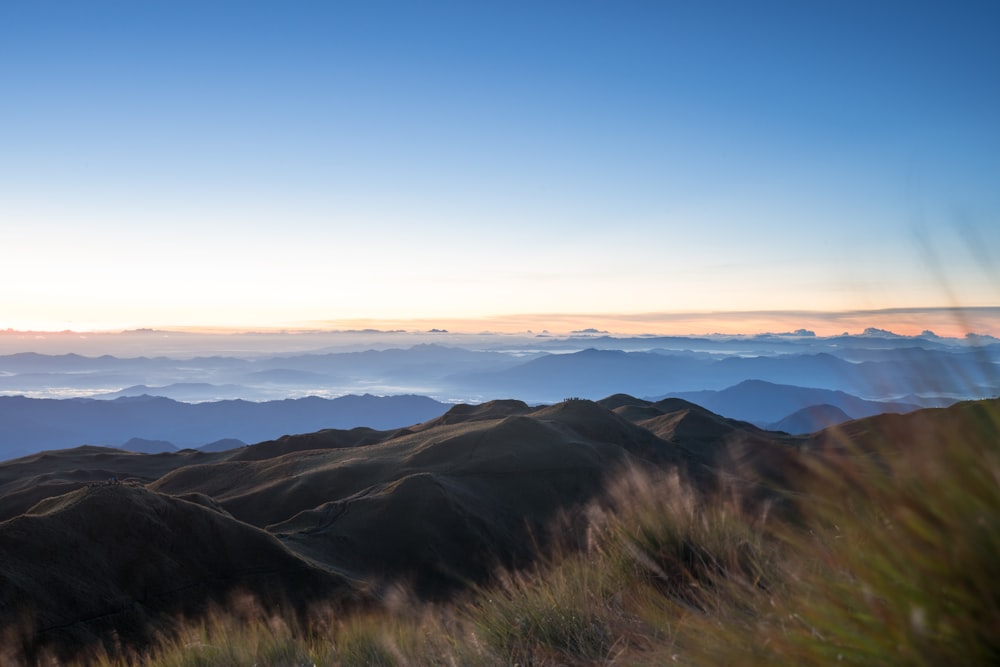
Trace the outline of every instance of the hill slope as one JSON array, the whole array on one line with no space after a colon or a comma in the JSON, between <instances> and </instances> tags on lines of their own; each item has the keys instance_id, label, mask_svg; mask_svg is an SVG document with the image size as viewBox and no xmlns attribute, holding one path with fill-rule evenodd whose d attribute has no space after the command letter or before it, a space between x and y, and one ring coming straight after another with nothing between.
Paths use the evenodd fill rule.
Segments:
<instances>
[{"instance_id":1,"label":"hill slope","mask_svg":"<svg viewBox=\"0 0 1000 667\"><path fill-rule=\"evenodd\" d=\"M514 400L454 407L445 414L403 429L328 429L213 453L188 450L153 455L90 447L37 454L0 465L0 558L9 565L1 587L5 620L25 602L36 610L43 635L73 642L115 630L139 638L160 614L179 608L195 609L237 587L246 587L273 601L278 590L306 602L312 593L375 601L386 587L399 581L423 599L440 599L489 578L498 568L527 566L546 545L556 520L573 525L619 471L628 466L676 471L708 494L736 480L745 487L764 477L770 486L795 474L801 442L822 450L822 442L763 431L748 423L723 417L680 398L652 402L619 393L597 403L576 399L535 409ZM93 486L112 477L130 480L128 485Z\"/></svg>"},{"instance_id":2,"label":"hill slope","mask_svg":"<svg viewBox=\"0 0 1000 667\"><path fill-rule=\"evenodd\" d=\"M31 611L35 632L43 641L59 644L83 642L111 627L126 641L140 641L145 637L151 616L201 608L207 599L223 599L226 594L241 588L267 601L316 599L319 595L334 597L350 592L348 581L306 564L269 534L202 505L135 487L120 484L82 488L66 495L44 500L22 515L0 524L0 560L5 564L0 577L0 606L7 618Z\"/></svg>"}]
</instances>

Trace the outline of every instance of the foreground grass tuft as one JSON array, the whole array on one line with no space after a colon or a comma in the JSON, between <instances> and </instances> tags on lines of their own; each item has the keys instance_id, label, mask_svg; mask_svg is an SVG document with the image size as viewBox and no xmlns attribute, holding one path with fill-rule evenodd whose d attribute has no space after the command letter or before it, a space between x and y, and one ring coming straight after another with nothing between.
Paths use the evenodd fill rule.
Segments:
<instances>
[{"instance_id":1,"label":"foreground grass tuft","mask_svg":"<svg viewBox=\"0 0 1000 667\"><path fill-rule=\"evenodd\" d=\"M605 661L615 648L617 619L612 601L613 593L600 568L594 567L583 558L571 557L560 564L531 574L507 574L499 586L482 594L469 613L476 633L483 638L494 656L510 664L540 664L599 663Z\"/></svg>"},{"instance_id":2,"label":"foreground grass tuft","mask_svg":"<svg viewBox=\"0 0 1000 667\"><path fill-rule=\"evenodd\" d=\"M814 460L804 487L811 493L801 500L805 526L777 526L771 531L785 543L773 594L744 596L745 613L731 606L713 622L701 622L685 641L692 663L713 664L737 661L743 664L852 665L975 665L1000 663L1000 425L995 404L979 406L958 439L935 435L906 442L885 442L873 452L846 451Z\"/></svg>"}]
</instances>

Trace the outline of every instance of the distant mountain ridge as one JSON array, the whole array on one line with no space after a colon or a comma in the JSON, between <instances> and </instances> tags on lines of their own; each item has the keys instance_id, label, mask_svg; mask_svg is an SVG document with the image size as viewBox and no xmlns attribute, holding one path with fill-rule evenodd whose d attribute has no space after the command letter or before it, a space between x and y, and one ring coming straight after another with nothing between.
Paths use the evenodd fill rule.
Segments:
<instances>
[{"instance_id":1,"label":"distant mountain ridge","mask_svg":"<svg viewBox=\"0 0 1000 667\"><path fill-rule=\"evenodd\" d=\"M768 430L786 432L793 434L808 434L852 420L852 417L837 406L826 404L820 404L803 408L768 426Z\"/></svg>"},{"instance_id":2,"label":"distant mountain ridge","mask_svg":"<svg viewBox=\"0 0 1000 667\"><path fill-rule=\"evenodd\" d=\"M9 458L45 449L92 444L149 452L198 447L221 440L246 443L327 428L349 428L365 424L380 430L401 428L446 415L449 405L424 396L345 396L334 399L315 397L259 402L236 400L184 403L168 398L140 394L108 399L32 399L24 397L0 397L0 457ZM820 405L834 406L852 419L888 412L907 412L921 407L914 403L871 401L840 391L779 384L757 380L748 380L724 389L668 394L704 406L716 413L769 428L798 411ZM569 389L595 391L611 380L590 376L610 362L614 368L604 369L613 380L623 372L640 369L647 379L646 388L660 386L660 355L649 353L604 352L595 350L583 356L584 366L577 366L576 355L554 355L529 361L536 388L545 393ZM525 402L510 400L463 407L471 412L497 410L515 414L529 409ZM801 430L815 423L817 429L832 422L822 420L794 425ZM567 362L575 369L568 373L552 371Z\"/></svg>"},{"instance_id":3,"label":"distant mountain ridge","mask_svg":"<svg viewBox=\"0 0 1000 667\"><path fill-rule=\"evenodd\" d=\"M1000 344L991 338L942 339L932 335L907 337L876 331L854 336L819 337L797 333L738 337L617 337L589 335L505 339L494 335L487 349L425 343L404 347L358 351L320 351L251 356L194 356L190 358L47 355L27 352L0 356L0 394L53 398L85 395L108 398L146 393L188 401L235 399L265 400L316 395L327 397L355 393L427 395L442 401L480 402L500 397L550 404L569 396L597 399L620 391L639 396L660 396L668 393L724 389L750 378L774 383L842 391L871 400L897 400L913 394L912 402L927 408L940 399L960 400L1000 394Z\"/></svg>"},{"instance_id":4,"label":"distant mountain ridge","mask_svg":"<svg viewBox=\"0 0 1000 667\"><path fill-rule=\"evenodd\" d=\"M932 396L950 395L967 397L970 393L985 397L1000 390L1000 366L973 353L899 349L888 350L881 359L875 353L865 353L865 361L851 361L828 352L766 356L726 356L722 358L687 352L669 351L630 351L590 348L578 352L538 357L509 368L453 376L448 379L453 388L513 396L529 402L555 402L569 395L595 399L620 391L639 396L658 396L696 391L719 391L749 380L846 392L866 396L885 397L925 394Z\"/></svg>"},{"instance_id":5,"label":"distant mountain ridge","mask_svg":"<svg viewBox=\"0 0 1000 667\"><path fill-rule=\"evenodd\" d=\"M55 449L87 444L120 447L135 437L139 446L144 441L166 441L178 448L197 447L223 439L237 439L244 442L258 442L291 433L303 433L325 428L348 428L365 424L380 428L396 428L422 422L444 413L449 405L421 396L391 396L353 395L330 399L314 397L257 403L239 400L188 404L166 398L143 395L112 400L78 399L34 399L22 397L0 397L0 458L11 458L47 449Z\"/></svg>"},{"instance_id":6,"label":"distant mountain ridge","mask_svg":"<svg viewBox=\"0 0 1000 667\"><path fill-rule=\"evenodd\" d=\"M705 407L710 410L726 416L751 422L761 427L766 427L783 419L798 411L818 405L834 406L845 413L849 419L867 417L887 412L905 413L922 407L911 403L888 401L871 401L859 398L842 391L779 384L758 380L748 380L719 391L709 390L671 394Z\"/></svg>"}]
</instances>

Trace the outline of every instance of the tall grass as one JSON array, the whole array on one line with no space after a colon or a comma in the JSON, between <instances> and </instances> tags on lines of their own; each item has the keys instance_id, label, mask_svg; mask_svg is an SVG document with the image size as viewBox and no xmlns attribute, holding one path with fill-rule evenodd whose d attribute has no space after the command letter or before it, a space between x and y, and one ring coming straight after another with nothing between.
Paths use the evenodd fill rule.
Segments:
<instances>
[{"instance_id":1,"label":"tall grass","mask_svg":"<svg viewBox=\"0 0 1000 667\"><path fill-rule=\"evenodd\" d=\"M820 665L835 661L846 664L971 665L1000 663L1000 422L997 402L967 406L963 425L949 437L933 432L906 442L883 442L872 453L851 451L812 462L804 530L781 529L787 545L782 594L769 601L772 613L758 603L758 623L733 625L733 645L766 644L767 652L761 663Z\"/></svg>"},{"instance_id":2,"label":"tall grass","mask_svg":"<svg viewBox=\"0 0 1000 667\"><path fill-rule=\"evenodd\" d=\"M782 543L779 573L772 591L743 597L744 609L732 606L714 619L704 617L692 624L684 643L691 664L802 665L979 665L1000 663L1000 402L968 405L962 423L950 436L936 428L919 431L905 442L889 439L862 453L845 441L843 450L811 459L801 487L809 492L801 498L803 525L776 524L768 531Z\"/></svg>"},{"instance_id":3,"label":"tall grass","mask_svg":"<svg viewBox=\"0 0 1000 667\"><path fill-rule=\"evenodd\" d=\"M971 405L953 427L920 429L904 442L890 437L863 451L844 446L806 457L798 484L783 502L795 504L795 512L768 515L767 506L747 504L736 493L706 497L689 488L674 472L625 471L586 516L585 533L567 541L580 547L555 553L532 571L499 573L496 583L449 604L425 607L402 594L383 610L343 615L318 609L307 622L296 622L246 603L214 611L165 635L158 645L139 655L94 654L86 662L107 667L191 667L201 665L483 665L969 665L1000 664L1000 400Z\"/></svg>"}]
</instances>

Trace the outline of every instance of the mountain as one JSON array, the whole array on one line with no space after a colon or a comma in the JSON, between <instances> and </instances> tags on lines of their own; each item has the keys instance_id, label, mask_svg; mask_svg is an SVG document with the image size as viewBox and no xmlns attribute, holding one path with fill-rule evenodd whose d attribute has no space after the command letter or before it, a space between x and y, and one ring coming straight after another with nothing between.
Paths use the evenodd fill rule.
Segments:
<instances>
[{"instance_id":1,"label":"mountain","mask_svg":"<svg viewBox=\"0 0 1000 667\"><path fill-rule=\"evenodd\" d=\"M851 418L865 417L886 412L906 412L918 409L918 405L896 402L885 402L865 400L841 391L777 384L760 380L747 380L720 391L710 391L680 392L672 395L695 403L715 412L763 426L774 423L799 410L822 404L833 406L841 410Z\"/></svg>"},{"instance_id":2,"label":"mountain","mask_svg":"<svg viewBox=\"0 0 1000 667\"><path fill-rule=\"evenodd\" d=\"M930 446L941 446L954 441L996 443L1000 427L1000 398L960 402L945 408L927 408L904 414L887 413L848 422L813 433L803 440L803 447L812 450L882 451L907 451L912 442L920 442ZM914 450L914 455L919 456L919 450Z\"/></svg>"},{"instance_id":3,"label":"mountain","mask_svg":"<svg viewBox=\"0 0 1000 667\"><path fill-rule=\"evenodd\" d=\"M803 408L768 426L768 430L785 432L793 434L809 434L831 426L837 425L852 419L847 413L837 406L826 404L821 404Z\"/></svg>"},{"instance_id":4,"label":"mountain","mask_svg":"<svg viewBox=\"0 0 1000 667\"><path fill-rule=\"evenodd\" d=\"M34 634L58 645L86 643L112 632L129 644L147 639L154 618L202 609L209 599L224 603L228 594L238 590L270 603L331 599L351 593L349 580L308 564L272 535L198 503L157 493L138 486L118 484L82 488L38 503L23 514L0 524L0 559L5 564L0 577L0 606L6 618L29 612Z\"/></svg>"},{"instance_id":5,"label":"mountain","mask_svg":"<svg viewBox=\"0 0 1000 667\"><path fill-rule=\"evenodd\" d=\"M576 353L545 355L507 369L450 377L453 385L473 391L512 395L530 402L554 402L571 395L594 399L619 391L640 396L687 395L693 390L717 391L750 379L837 390L880 391L887 388L897 390L901 380L888 385L881 378L889 374L887 369L863 367L827 353L771 356L720 356L672 352L627 352L619 350L587 349ZM779 416L764 421L772 421L790 412L786 411Z\"/></svg>"},{"instance_id":6,"label":"mountain","mask_svg":"<svg viewBox=\"0 0 1000 667\"><path fill-rule=\"evenodd\" d=\"M160 440L152 440L133 437L121 445L121 449L128 451L140 453L149 453L154 454L158 453L176 451L177 447L168 441Z\"/></svg>"},{"instance_id":7,"label":"mountain","mask_svg":"<svg viewBox=\"0 0 1000 667\"><path fill-rule=\"evenodd\" d=\"M781 503L774 490L784 488L804 470L803 457L911 441L915 433L960 438L972 429L996 431L1000 399L855 420L803 437L769 432L676 397L653 401L617 393L597 402L575 399L533 408L516 400L458 407L409 427L332 429L287 436L221 452L187 450L146 455L92 446L33 454L0 465L0 626L30 620L33 641L59 649L93 639L141 641L166 613L194 614L236 590L250 591L266 605L328 600L335 605L379 605L385 592L398 584L422 600L440 600L489 580L498 569L528 566L549 546L554 524L575 526L621 470L632 467L676 473L699 493L715 493L736 486L750 490L743 502Z\"/></svg>"},{"instance_id":8,"label":"mountain","mask_svg":"<svg viewBox=\"0 0 1000 667\"><path fill-rule=\"evenodd\" d=\"M205 452L215 452L226 451L243 447L247 445L244 441L233 438L224 438L201 446L196 449Z\"/></svg>"},{"instance_id":9,"label":"mountain","mask_svg":"<svg viewBox=\"0 0 1000 667\"><path fill-rule=\"evenodd\" d=\"M92 398L111 399L126 397L155 396L186 402L217 401L238 398L251 399L262 395L246 387L234 384L216 385L209 383L173 383L168 385L154 387L142 384L129 387L117 391L95 396Z\"/></svg>"},{"instance_id":10,"label":"mountain","mask_svg":"<svg viewBox=\"0 0 1000 667\"><path fill-rule=\"evenodd\" d=\"M230 356L150 357L83 356L78 354L45 355L34 352L0 355L0 394L47 398L157 395L184 401L267 400L314 395L327 397L364 391L380 394L422 394L446 400L484 401L503 396L534 403L556 402L570 396L598 399L618 391L646 397L701 390L721 390L749 379L842 391L875 400L896 400L911 393L926 398L925 407L941 395L954 400L987 396L1000 392L1000 344L991 338L945 339L931 335L901 336L878 332L852 336L820 337L804 332L750 336L642 336L623 338L587 333L567 337L479 336L436 334L434 340L451 341L399 346L403 340L432 340L425 336L402 334L387 338L369 335L367 344L398 345L386 349L294 351L282 354L251 352L256 345L247 335L231 346ZM285 344L296 350L306 346L311 336L289 336ZM186 347L170 347L172 355Z\"/></svg>"},{"instance_id":11,"label":"mountain","mask_svg":"<svg viewBox=\"0 0 1000 667\"><path fill-rule=\"evenodd\" d=\"M266 356L255 354L247 358L235 356L206 356L190 358L146 357L121 358L108 355L89 357L76 354L46 355L31 352L0 356L0 393L30 395L43 398L87 395L104 398L150 394L188 401L244 399L262 400L311 394L324 395L353 393L360 388L379 393L430 393L445 389L444 377L458 373L495 371L518 364L541 353L525 351L514 353L485 350L473 350L436 344L418 344L410 347L356 352L303 353Z\"/></svg>"},{"instance_id":12,"label":"mountain","mask_svg":"<svg viewBox=\"0 0 1000 667\"><path fill-rule=\"evenodd\" d=\"M721 416L691 402L678 398L668 398L653 402L620 394L601 400L598 404L645 429L674 446L680 455L680 468L702 488L714 488L718 479L718 470L740 471L748 479L765 479L784 486L794 467L789 457L789 446L794 446L795 441L786 439L778 434L766 432L749 423Z\"/></svg>"},{"instance_id":13,"label":"mountain","mask_svg":"<svg viewBox=\"0 0 1000 667\"><path fill-rule=\"evenodd\" d=\"M42 450L88 444L118 447L132 439L167 441L180 448L197 447L211 441L232 438L247 442L256 442L290 433L304 433L323 428L345 428L365 424L380 428L395 428L422 422L444 413L448 405L420 396L345 396L334 399L314 397L257 403L239 400L191 404L146 395L108 400L82 399L33 399L22 397L0 397L0 457L9 458Z\"/></svg>"},{"instance_id":14,"label":"mountain","mask_svg":"<svg viewBox=\"0 0 1000 667\"><path fill-rule=\"evenodd\" d=\"M927 350L913 347L909 338L909 348L868 349L857 347L819 352L745 355L735 341L726 354L657 349L642 352L591 348L566 354L547 354L501 370L459 374L447 378L452 391L491 396L508 395L530 402L555 402L569 396L596 399L618 391L641 396L690 395L694 391L720 391L751 379L773 384L816 388L888 400L909 394L923 394L930 402L941 396L973 398L992 395L1000 390L1000 369L994 356L979 349ZM755 419L763 423L774 421L805 405ZM873 413L864 409L857 416ZM784 347L795 351L794 343ZM852 410L839 406L851 415Z\"/></svg>"},{"instance_id":15,"label":"mountain","mask_svg":"<svg viewBox=\"0 0 1000 667\"><path fill-rule=\"evenodd\" d=\"M70 449L43 452L0 463L0 522L23 513L43 499L73 491L91 484L105 483L113 477L130 482L148 484L158 479L175 468L203 464L219 459L220 455L192 450L184 450L153 455L128 452L120 449L90 446L83 446Z\"/></svg>"},{"instance_id":16,"label":"mountain","mask_svg":"<svg viewBox=\"0 0 1000 667\"><path fill-rule=\"evenodd\" d=\"M570 396L595 399L620 391L638 395L660 394L679 383L685 388L686 378L697 376L705 362L686 355L667 355L648 352L626 352L618 350L585 349L579 352L567 354L551 354L533 359L503 370L451 376L452 385L488 395L511 395L528 402L555 402Z\"/></svg>"},{"instance_id":17,"label":"mountain","mask_svg":"<svg viewBox=\"0 0 1000 667\"><path fill-rule=\"evenodd\" d=\"M385 587L401 581L423 599L439 599L489 578L497 569L526 566L539 554L557 517L578 517L616 472L627 466L676 469L707 489L712 485L707 471L720 461L725 445L756 429L700 410L697 420L671 410L692 411L696 407L672 401L653 406L661 416L676 423L661 434L600 404L580 399L533 408L516 400L456 406L444 414L402 429L326 429L217 452L189 450L147 455L91 446L40 453L0 463L0 602L0 621L22 609L34 609L39 637L53 645L117 634L138 639L163 614L190 611L239 587L272 602L279 593L303 604L315 595L371 603ZM771 446L793 457L795 447L777 437ZM643 401L628 396L620 402L642 407Z\"/></svg>"}]
</instances>

